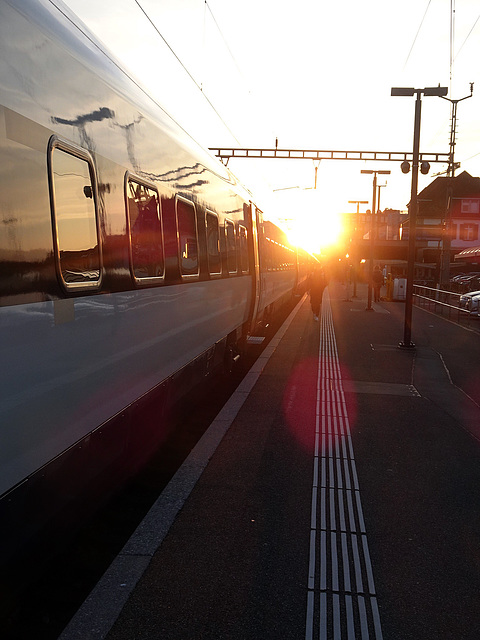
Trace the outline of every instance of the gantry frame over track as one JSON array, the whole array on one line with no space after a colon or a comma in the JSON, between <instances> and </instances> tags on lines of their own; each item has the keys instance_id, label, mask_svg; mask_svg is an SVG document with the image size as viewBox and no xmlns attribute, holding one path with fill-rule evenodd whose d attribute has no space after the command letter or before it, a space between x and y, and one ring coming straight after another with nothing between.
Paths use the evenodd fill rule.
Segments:
<instances>
[{"instance_id":1,"label":"gantry frame over track","mask_svg":"<svg viewBox=\"0 0 480 640\"><path fill-rule=\"evenodd\" d=\"M319 150L298 149L264 148L226 148L212 147L208 149L227 164L230 158L296 159L323 160L392 161L398 162L413 161L413 152L397 152L363 151ZM450 159L450 153L419 153L419 162L440 163L448 163Z\"/></svg>"}]
</instances>

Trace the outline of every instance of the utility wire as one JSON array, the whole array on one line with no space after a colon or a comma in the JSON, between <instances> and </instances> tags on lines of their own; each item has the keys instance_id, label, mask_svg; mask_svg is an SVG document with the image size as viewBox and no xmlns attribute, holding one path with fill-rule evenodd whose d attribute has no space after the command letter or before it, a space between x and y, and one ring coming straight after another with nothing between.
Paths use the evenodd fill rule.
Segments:
<instances>
[{"instance_id":1,"label":"utility wire","mask_svg":"<svg viewBox=\"0 0 480 640\"><path fill-rule=\"evenodd\" d=\"M250 84L237 61L237 60L231 49L225 36L216 18L210 5L207 0L204 0L206 11L207 9L217 29L234 64L240 77L242 78L247 94L251 99L255 100L255 94L250 87ZM256 109L258 115L259 108ZM205 29L205 23L204 25L204 31ZM273 136L273 129L272 134Z\"/></svg>"},{"instance_id":2,"label":"utility wire","mask_svg":"<svg viewBox=\"0 0 480 640\"><path fill-rule=\"evenodd\" d=\"M457 52L454 59L455 60L458 56L465 44L475 28L477 24L480 19L480 14L475 21L467 36Z\"/></svg>"},{"instance_id":3,"label":"utility wire","mask_svg":"<svg viewBox=\"0 0 480 640\"><path fill-rule=\"evenodd\" d=\"M139 8L167 47L174 56L190 78L201 92L201 88L200 86L192 75L175 52L158 29L155 24L146 11L142 6L138 0L134 0Z\"/></svg>"},{"instance_id":4,"label":"utility wire","mask_svg":"<svg viewBox=\"0 0 480 640\"><path fill-rule=\"evenodd\" d=\"M429 1L422 19L409 52L404 65L403 69L404 71L406 67L411 54L421 29L427 13L430 5L431 4L431 0L429 0Z\"/></svg>"},{"instance_id":5,"label":"utility wire","mask_svg":"<svg viewBox=\"0 0 480 640\"><path fill-rule=\"evenodd\" d=\"M235 57L231 50L229 45L219 25L207 0L205 0L205 5L208 10L223 41L238 72L245 82L246 85L248 86L246 79L242 71L239 66Z\"/></svg>"},{"instance_id":6,"label":"utility wire","mask_svg":"<svg viewBox=\"0 0 480 640\"><path fill-rule=\"evenodd\" d=\"M179 63L200 92L201 92L210 106L223 124L238 144L241 145L234 133L231 130L201 87L187 68L166 40L146 11L142 6L138 0L135 0L135 2L146 18L159 36Z\"/></svg>"},{"instance_id":7,"label":"utility wire","mask_svg":"<svg viewBox=\"0 0 480 640\"><path fill-rule=\"evenodd\" d=\"M464 163L478 156L479 154L480 156L480 152L478 153L477 153L467 158L462 160L461 162Z\"/></svg>"}]
</instances>

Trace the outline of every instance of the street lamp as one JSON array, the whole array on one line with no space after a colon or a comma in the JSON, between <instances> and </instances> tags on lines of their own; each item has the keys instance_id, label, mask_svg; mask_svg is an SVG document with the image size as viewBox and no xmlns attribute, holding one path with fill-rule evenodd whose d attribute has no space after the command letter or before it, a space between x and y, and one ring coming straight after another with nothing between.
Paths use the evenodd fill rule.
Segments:
<instances>
[{"instance_id":1,"label":"street lamp","mask_svg":"<svg viewBox=\"0 0 480 640\"><path fill-rule=\"evenodd\" d=\"M368 289L367 311L372 311L372 287L373 273L374 251L374 217L376 209L377 185L377 174L383 175L387 175L392 172L389 170L361 170L362 174L374 174L373 183L372 210L371 211L370 240L370 262L369 266Z\"/></svg>"},{"instance_id":2,"label":"street lamp","mask_svg":"<svg viewBox=\"0 0 480 640\"><path fill-rule=\"evenodd\" d=\"M359 257L359 240L358 236L359 230L359 204L368 204L368 201L359 201L347 201L350 203L357 205L356 218L354 240L354 254L353 259L354 265L354 270L353 275L354 281L353 298L357 298L357 273Z\"/></svg>"},{"instance_id":3,"label":"street lamp","mask_svg":"<svg viewBox=\"0 0 480 640\"><path fill-rule=\"evenodd\" d=\"M404 340L398 344L402 348L411 349L416 347L411 341L412 314L413 304L413 285L415 258L416 236L416 222L418 206L417 198L418 182L419 156L420 129L421 115L421 95L444 97L448 92L448 87L428 87L423 89L405 88L391 88L391 96L411 96L416 95L415 110L413 148L413 159L411 189L411 195L409 213L409 241L407 275L407 283L405 313L404 332ZM402 171L408 172L409 168L403 166L406 163L402 163Z\"/></svg>"}]
</instances>

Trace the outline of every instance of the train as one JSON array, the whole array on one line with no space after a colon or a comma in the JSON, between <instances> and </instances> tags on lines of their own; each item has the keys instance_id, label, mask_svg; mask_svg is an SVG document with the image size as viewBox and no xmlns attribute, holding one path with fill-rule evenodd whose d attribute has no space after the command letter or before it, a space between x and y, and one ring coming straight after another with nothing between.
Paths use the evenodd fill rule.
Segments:
<instances>
[{"instance_id":1,"label":"train","mask_svg":"<svg viewBox=\"0 0 480 640\"><path fill-rule=\"evenodd\" d=\"M0 0L0 206L0 340L2 353L0 424L0 567L54 523L81 516L94 499L142 466L165 436L164 413L174 404L220 369L229 371L251 337L290 299L303 291L314 257L290 244L284 232L267 218L252 196L227 167L194 140L124 68L60 0Z\"/></svg>"}]
</instances>

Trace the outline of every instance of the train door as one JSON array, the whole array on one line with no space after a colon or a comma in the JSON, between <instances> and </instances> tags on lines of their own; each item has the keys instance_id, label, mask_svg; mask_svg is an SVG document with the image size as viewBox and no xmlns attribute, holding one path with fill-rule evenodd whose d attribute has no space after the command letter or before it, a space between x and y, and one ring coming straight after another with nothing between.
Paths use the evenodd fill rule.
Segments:
<instances>
[{"instance_id":1,"label":"train door","mask_svg":"<svg viewBox=\"0 0 480 640\"><path fill-rule=\"evenodd\" d=\"M259 248L258 230L261 220L262 214L252 202L248 205L244 203L244 218L248 223L248 228L250 229L249 238L249 261L251 266L252 282L252 300L249 315L249 332L253 333L255 329L258 312L261 286L260 279Z\"/></svg>"}]
</instances>

